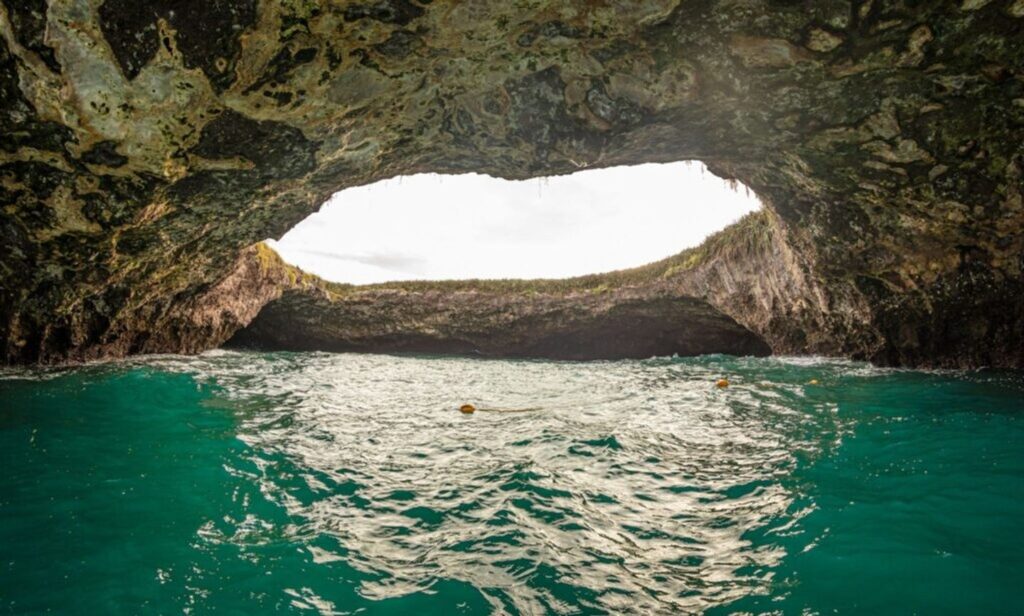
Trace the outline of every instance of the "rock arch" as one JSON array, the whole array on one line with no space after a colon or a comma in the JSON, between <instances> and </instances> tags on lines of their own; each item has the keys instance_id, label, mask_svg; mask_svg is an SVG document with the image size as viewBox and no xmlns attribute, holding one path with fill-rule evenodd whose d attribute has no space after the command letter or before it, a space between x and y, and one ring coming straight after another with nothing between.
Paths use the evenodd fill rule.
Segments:
<instances>
[{"instance_id":1,"label":"rock arch","mask_svg":"<svg viewBox=\"0 0 1024 616\"><path fill-rule=\"evenodd\" d=\"M775 350L839 354L910 365L1020 365L1024 359L1024 208L1021 191L1024 162L1024 2L1013 0L928 3L900 1L628 0L588 3L387 0L264 2L253 0L56 0L2 0L0 15L0 337L6 362L59 361L157 351L195 351L223 342L274 294L250 244L288 229L340 188L406 173L478 171L511 178L563 173L588 166L699 159L720 175L742 181L763 197L772 222L772 251L800 283L763 297L752 330L799 316ZM761 267L746 265L720 284L756 288Z\"/></svg>"}]
</instances>

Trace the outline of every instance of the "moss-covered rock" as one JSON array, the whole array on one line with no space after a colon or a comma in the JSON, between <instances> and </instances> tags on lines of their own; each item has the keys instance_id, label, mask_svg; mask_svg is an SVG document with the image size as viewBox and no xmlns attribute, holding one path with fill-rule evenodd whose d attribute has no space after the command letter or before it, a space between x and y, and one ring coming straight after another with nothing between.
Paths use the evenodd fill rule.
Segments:
<instances>
[{"instance_id":1,"label":"moss-covered rock","mask_svg":"<svg viewBox=\"0 0 1024 616\"><path fill-rule=\"evenodd\" d=\"M759 321L745 324L780 350L840 354L911 365L1021 365L1024 361L1024 206L1021 177L1024 172L1024 15L1019 0L961 3L831 0L819 2L620 0L599 3L370 1L122 0L0 1L0 354L6 362L60 361L144 351L191 351L220 342L183 313L233 274L243 248L288 229L340 189L404 173L476 171L513 178L572 172L578 168L685 159L703 159L717 174L742 181L761 196L779 224L772 278L747 298ZM707 296L730 296L740 270L708 269Z\"/></svg>"}]
</instances>

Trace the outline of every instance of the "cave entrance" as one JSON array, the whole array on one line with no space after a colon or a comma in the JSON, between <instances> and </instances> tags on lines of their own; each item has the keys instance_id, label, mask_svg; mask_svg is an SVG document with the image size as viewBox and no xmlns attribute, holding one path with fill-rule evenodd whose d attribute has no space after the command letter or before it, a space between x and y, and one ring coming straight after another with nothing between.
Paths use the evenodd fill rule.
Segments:
<instances>
[{"instance_id":1,"label":"cave entrance","mask_svg":"<svg viewBox=\"0 0 1024 616\"><path fill-rule=\"evenodd\" d=\"M732 295L734 285L720 282L722 272L749 271L771 247L769 221L758 200L742 186L716 177L699 163L673 163L602 169L537 180L510 181L472 174L457 176L416 175L343 191L273 245L286 261L321 278L289 275L290 285L229 342L231 346L269 350L439 353L499 357L532 357L566 359L616 359L715 353L764 356L772 351L767 341L730 315Z\"/></svg>"},{"instance_id":2,"label":"cave entrance","mask_svg":"<svg viewBox=\"0 0 1024 616\"><path fill-rule=\"evenodd\" d=\"M396 178L338 192L324 206L271 245L290 263L333 282L361 284L408 280L565 278L640 266L678 253L762 206L754 194L741 185L715 176L699 162L678 162L580 171L571 175L516 181L475 174L455 175L423 174Z\"/></svg>"}]
</instances>

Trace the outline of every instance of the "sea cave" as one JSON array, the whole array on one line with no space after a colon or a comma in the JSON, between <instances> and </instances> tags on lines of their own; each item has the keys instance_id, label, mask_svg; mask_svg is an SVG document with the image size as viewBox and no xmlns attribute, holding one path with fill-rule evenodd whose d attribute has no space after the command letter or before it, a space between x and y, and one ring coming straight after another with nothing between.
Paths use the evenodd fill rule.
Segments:
<instances>
[{"instance_id":1,"label":"sea cave","mask_svg":"<svg viewBox=\"0 0 1024 616\"><path fill-rule=\"evenodd\" d=\"M1024 543L1024 37L1024 0L587 0L0 0L0 466L0 613L96 614L1018 614ZM289 238L342 194L422 176L547 183L628 169L686 164L757 198L759 205L692 242L666 213L597 240L605 256L623 257L626 239L668 238L667 248L640 261L582 259L594 268L381 278L339 279L289 257ZM370 246L422 233L420 218L393 214L376 227L352 227ZM426 217L442 211L438 199L412 193L402 203ZM460 217L476 219L497 208L488 188ZM478 266L482 249L468 242L456 263ZM641 186L635 182L617 204L637 210ZM334 256L355 248L338 232ZM692 190L680 184L669 197L682 203ZM500 238L517 232L499 222L489 225ZM694 214L717 206L690 199Z\"/></svg>"}]
</instances>

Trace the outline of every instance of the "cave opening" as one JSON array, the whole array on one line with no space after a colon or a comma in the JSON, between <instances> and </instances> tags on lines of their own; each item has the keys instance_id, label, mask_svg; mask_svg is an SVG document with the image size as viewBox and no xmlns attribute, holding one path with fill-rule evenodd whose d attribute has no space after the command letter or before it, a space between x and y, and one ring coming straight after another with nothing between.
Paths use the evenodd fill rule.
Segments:
<instances>
[{"instance_id":1,"label":"cave opening","mask_svg":"<svg viewBox=\"0 0 1024 616\"><path fill-rule=\"evenodd\" d=\"M511 181L473 174L454 176L414 175L343 191L271 246L280 255L283 289L227 346L262 349L449 354L582 360L705 354L768 355L772 346L731 314L732 307L753 304L724 279L744 270L755 270L776 247L771 217L751 190L712 174L702 163L677 162L591 170L537 180Z\"/></svg>"},{"instance_id":2,"label":"cave opening","mask_svg":"<svg viewBox=\"0 0 1024 616\"><path fill-rule=\"evenodd\" d=\"M690 161L583 170L574 174L515 181L478 174L449 175L421 174L399 177L341 191L277 241L267 241L285 261L326 280L342 283L367 284L409 280L503 279L559 279L637 267L663 259L700 244L707 237L762 207L757 197L742 184L715 176L702 162Z\"/></svg>"}]
</instances>

